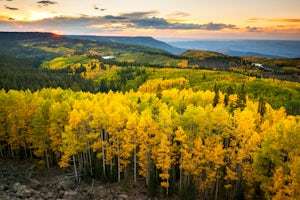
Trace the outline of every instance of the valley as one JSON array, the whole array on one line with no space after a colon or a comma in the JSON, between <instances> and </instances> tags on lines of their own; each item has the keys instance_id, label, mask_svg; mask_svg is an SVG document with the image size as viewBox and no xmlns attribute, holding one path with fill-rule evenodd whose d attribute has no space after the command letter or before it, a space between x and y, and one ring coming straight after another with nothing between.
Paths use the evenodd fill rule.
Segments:
<instances>
[{"instance_id":1,"label":"valley","mask_svg":"<svg viewBox=\"0 0 300 200\"><path fill-rule=\"evenodd\" d=\"M152 199L278 199L285 197L295 198L300 194L299 187L300 97L300 58L269 58L254 56L227 55L212 51L179 49L149 37L127 37L58 35L50 33L24 32L0 32L0 162L4 163L0 169L0 189L3 194L0 198L55 199L59 198L68 199ZM48 172L53 172L57 179L51 177ZM21 170L27 171L22 174L16 174ZM14 166L10 172L8 165ZM65 180L65 175L73 178Z\"/></svg>"}]
</instances>

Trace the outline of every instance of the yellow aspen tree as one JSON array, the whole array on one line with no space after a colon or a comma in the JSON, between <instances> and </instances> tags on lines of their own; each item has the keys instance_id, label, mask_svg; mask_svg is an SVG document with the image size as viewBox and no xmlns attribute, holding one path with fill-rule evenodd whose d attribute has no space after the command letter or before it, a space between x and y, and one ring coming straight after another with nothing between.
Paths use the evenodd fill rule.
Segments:
<instances>
[{"instance_id":1,"label":"yellow aspen tree","mask_svg":"<svg viewBox=\"0 0 300 200\"><path fill-rule=\"evenodd\" d=\"M214 98L215 94L214 92L208 90L206 91L202 91L200 90L196 92L193 92L190 98L190 102L188 103L195 105L193 106L199 107L197 106L205 107L209 105L212 105L213 103Z\"/></svg>"},{"instance_id":2,"label":"yellow aspen tree","mask_svg":"<svg viewBox=\"0 0 300 200\"><path fill-rule=\"evenodd\" d=\"M172 114L173 112L173 107L169 108L168 107L165 103L160 103L158 106L157 123L159 131L159 134L155 135L154 140L154 147L152 150L152 159L155 163L157 169L161 170L161 172L158 176L162 179L161 186L166 189L166 195L168 196L169 183L169 179L170 175L169 172L173 163L173 159L174 153L171 144L171 142L174 137L173 128L175 128L173 124Z\"/></svg>"},{"instance_id":3,"label":"yellow aspen tree","mask_svg":"<svg viewBox=\"0 0 300 200\"><path fill-rule=\"evenodd\" d=\"M199 130L200 126L206 127L205 126L206 120L205 111L203 107L196 107L193 105L189 104L183 114L181 118L181 124L185 131L186 130L187 131L189 139L191 142L195 138Z\"/></svg>"},{"instance_id":4,"label":"yellow aspen tree","mask_svg":"<svg viewBox=\"0 0 300 200\"><path fill-rule=\"evenodd\" d=\"M124 159L120 155L122 150L120 148L121 144L123 141L124 135L124 131L126 124L128 115L130 111L129 107L127 106L124 99L124 95L119 93L118 95L116 92L116 98L111 100L110 107L111 111L108 114L109 127L107 128L107 132L108 132L110 136L109 140L113 149L113 155L117 157L118 180L119 183L121 180L121 170L122 172L121 162L125 163ZM122 104L120 101L124 101ZM127 162L126 165L128 164Z\"/></svg>"},{"instance_id":5,"label":"yellow aspen tree","mask_svg":"<svg viewBox=\"0 0 300 200\"><path fill-rule=\"evenodd\" d=\"M76 179L78 178L78 172L75 155L78 153L81 148L81 143L79 142L77 134L73 132L71 126L67 125L64 127L64 131L62 134L62 143L61 150L63 154L60 160L59 165L61 167L67 167L70 165L71 157L72 157L74 169L74 171Z\"/></svg>"},{"instance_id":6,"label":"yellow aspen tree","mask_svg":"<svg viewBox=\"0 0 300 200\"><path fill-rule=\"evenodd\" d=\"M274 194L271 198L273 200L287 200L292 199L289 193L289 185L286 185L287 181L288 183L289 176L287 175L283 172L285 170L281 167L277 167L273 175L273 180L274 184L270 186L270 192Z\"/></svg>"},{"instance_id":7,"label":"yellow aspen tree","mask_svg":"<svg viewBox=\"0 0 300 200\"><path fill-rule=\"evenodd\" d=\"M206 159L208 162L208 167L205 169L209 172L207 178L206 182L207 182L209 186L209 183L215 183L215 191L214 189L215 196L215 200L219 199L218 198L219 182L220 177L221 179L221 175L220 168L225 165L224 160L225 155L225 151L223 147L223 139L221 136L217 135L213 135L205 139L205 145L207 150L208 148L209 152L210 153L205 153L206 157Z\"/></svg>"},{"instance_id":8,"label":"yellow aspen tree","mask_svg":"<svg viewBox=\"0 0 300 200\"><path fill-rule=\"evenodd\" d=\"M196 182L200 183L200 175L202 172L203 153L202 140L200 134L200 127L206 127L207 121L206 113L204 108L200 106L197 107L192 104L188 104L186 109L181 117L181 126L183 127L186 134L186 142L181 146L183 147L181 151L182 155L182 168L185 176L183 181L185 186L191 185L192 178Z\"/></svg>"},{"instance_id":9,"label":"yellow aspen tree","mask_svg":"<svg viewBox=\"0 0 300 200\"><path fill-rule=\"evenodd\" d=\"M0 92L0 155L3 159L5 151L4 150L8 141L7 128L6 119L7 119L9 107L8 102L8 97L4 89L1 89Z\"/></svg>"},{"instance_id":10,"label":"yellow aspen tree","mask_svg":"<svg viewBox=\"0 0 300 200\"><path fill-rule=\"evenodd\" d=\"M297 156L293 156L293 158L289 164L288 163L289 170L290 168L290 172L289 183L290 181L289 187L288 185L290 191L289 193L292 198L295 199L300 196L300 173L299 175L300 167L300 157L299 155Z\"/></svg>"},{"instance_id":11,"label":"yellow aspen tree","mask_svg":"<svg viewBox=\"0 0 300 200\"><path fill-rule=\"evenodd\" d=\"M51 143L50 142L50 147L53 152L56 156L58 158L60 157L61 153L60 148L62 144L62 136L61 134L64 130L64 126L66 126L69 120L68 119L70 110L70 106L67 102L63 101L64 102L55 102L50 106L49 111L49 119L50 123L49 132Z\"/></svg>"},{"instance_id":12,"label":"yellow aspen tree","mask_svg":"<svg viewBox=\"0 0 300 200\"><path fill-rule=\"evenodd\" d=\"M49 123L49 109L52 103L50 99L45 99L41 96L38 100L37 106L32 123L33 127L33 132L31 140L33 149L34 149L33 153L37 156L39 157L43 157L45 160L47 168L49 169L50 167L49 158L50 160L50 148Z\"/></svg>"},{"instance_id":13,"label":"yellow aspen tree","mask_svg":"<svg viewBox=\"0 0 300 200\"><path fill-rule=\"evenodd\" d=\"M7 92L8 98L8 102L9 108L7 118L7 126L9 138L8 139L8 143L10 147L11 151L10 150L11 157L14 157L15 151L21 151L21 148L26 148L26 140L27 136L26 127L26 123L27 107L25 99L26 99L24 92L20 92L15 90L11 90Z\"/></svg>"},{"instance_id":14,"label":"yellow aspen tree","mask_svg":"<svg viewBox=\"0 0 300 200\"><path fill-rule=\"evenodd\" d=\"M167 136L168 135L163 134L160 139L160 143L157 150L156 164L156 168L161 170L161 173L159 173L159 177L160 177L162 181L160 185L166 189L166 196L168 196L169 192L168 187L169 189L169 180L170 176L169 171L171 168L172 162L170 146L170 142Z\"/></svg>"},{"instance_id":15,"label":"yellow aspen tree","mask_svg":"<svg viewBox=\"0 0 300 200\"><path fill-rule=\"evenodd\" d=\"M120 155L122 159L122 163L121 163L126 170L126 166L130 163L130 158L133 153L134 175L134 182L136 185L137 179L137 129L139 118L138 114L139 113L135 112L131 114L130 114L126 123L126 127L124 131L124 134L123 139L121 143L121 150Z\"/></svg>"},{"instance_id":16,"label":"yellow aspen tree","mask_svg":"<svg viewBox=\"0 0 300 200\"><path fill-rule=\"evenodd\" d=\"M76 108L84 113L82 119L80 126L80 130L79 131L82 143L83 143L82 155L83 159L83 166L85 170L86 174L89 169L88 173L89 173L93 176L92 160L91 149L91 144L92 142L88 136L89 131L90 133L91 128L89 123L92 116L93 107L92 106L93 104L89 97L90 93L84 93L84 99L82 99L78 105L74 103L74 108Z\"/></svg>"},{"instance_id":17,"label":"yellow aspen tree","mask_svg":"<svg viewBox=\"0 0 300 200\"><path fill-rule=\"evenodd\" d=\"M205 148L206 148L203 140L202 137L198 137L193 139L192 144L193 142L190 152L183 152L183 166L185 170L185 174L186 173L193 175L193 180L198 186L200 190L204 191L206 187L207 186L203 183L205 178L206 177L203 177L206 162L204 152ZM186 182L185 185L189 184L189 180L187 184Z\"/></svg>"},{"instance_id":18,"label":"yellow aspen tree","mask_svg":"<svg viewBox=\"0 0 300 200\"><path fill-rule=\"evenodd\" d=\"M215 108L211 105L206 106L205 109L205 115L206 121L199 122L202 124L199 131L204 135L206 131L208 135L209 134L216 134L221 136L224 138L229 138L231 134L230 123L231 118L228 112L225 107L221 104L218 104Z\"/></svg>"},{"instance_id":19,"label":"yellow aspen tree","mask_svg":"<svg viewBox=\"0 0 300 200\"><path fill-rule=\"evenodd\" d=\"M179 90L177 88L173 88L169 90L163 90L162 92L162 96L161 100L164 104L165 103L169 106L173 106L173 107L177 106L177 103L179 94Z\"/></svg>"},{"instance_id":20,"label":"yellow aspen tree","mask_svg":"<svg viewBox=\"0 0 300 200\"><path fill-rule=\"evenodd\" d=\"M90 131L89 122L89 121L91 117L91 102L88 98L88 94L84 93L82 94L81 94L83 99L78 100L74 101L73 105L73 109L70 113L69 120L69 125L72 127L72 131L76 133L81 144L81 148L79 153L78 156L79 167L83 169L84 169L86 173L88 168L89 169L92 176L92 167L90 151L91 150L90 145L90 140L87 136L88 132Z\"/></svg>"},{"instance_id":21,"label":"yellow aspen tree","mask_svg":"<svg viewBox=\"0 0 300 200\"><path fill-rule=\"evenodd\" d=\"M287 116L280 119L278 117L282 111L280 110L276 111L267 109L267 112L271 112L274 114L279 113L271 118L269 123L271 127L268 131L264 133L264 139L260 148L255 155L253 166L257 180L261 182L260 187L264 193L266 199L297 199L299 192L299 177L294 171L300 168L295 163L299 163L300 151L299 145L300 141L299 130L300 132L300 124L298 120L295 116Z\"/></svg>"},{"instance_id":22,"label":"yellow aspen tree","mask_svg":"<svg viewBox=\"0 0 300 200\"><path fill-rule=\"evenodd\" d=\"M74 171L76 179L78 178L78 166L82 165L82 161L78 159L78 161L77 162L76 155L80 152L82 152L85 146L85 144L82 131L85 131L85 125L86 121L88 118L87 114L81 109L79 109L79 104L80 104L79 100L76 100L73 104L73 108L69 114L69 119L68 123L69 124L64 127L64 131L62 134L62 146L61 150L63 154L59 163L60 167L68 167L70 163L69 163L72 156Z\"/></svg>"},{"instance_id":23,"label":"yellow aspen tree","mask_svg":"<svg viewBox=\"0 0 300 200\"><path fill-rule=\"evenodd\" d=\"M143 93L149 92L150 93L157 93L163 90L169 89L175 87L182 88L189 84L189 82L188 80L184 78L180 78L174 79L164 80L161 78L159 79L154 79L146 81L146 83L145 83L139 87L139 91Z\"/></svg>"},{"instance_id":24,"label":"yellow aspen tree","mask_svg":"<svg viewBox=\"0 0 300 200\"><path fill-rule=\"evenodd\" d=\"M179 159L179 167L180 171L179 178L179 187L180 191L182 188L183 176L184 164L183 166L184 158L184 153L185 155L189 152L187 152L188 148L187 141L188 143L187 138L188 140L186 133L180 125L175 132L174 143L175 148L175 152L180 154ZM190 160L190 156L185 162L186 163ZM187 157L189 156L185 156L185 158Z\"/></svg>"},{"instance_id":25,"label":"yellow aspen tree","mask_svg":"<svg viewBox=\"0 0 300 200\"><path fill-rule=\"evenodd\" d=\"M254 105L252 106L247 102L248 105L243 110L237 109L234 112L233 118L233 122L232 126L234 127L233 132L232 132L234 140L232 140L230 145L235 153L230 155L234 158L229 160L236 165L231 169L235 169L238 179L243 181L244 186L247 188L248 194L245 195L249 197L253 194L254 190L250 190L254 188L254 174L251 166L253 161L253 157L255 152L259 146L261 141L261 135L257 131L257 127L259 126L258 122L260 117Z\"/></svg>"},{"instance_id":26,"label":"yellow aspen tree","mask_svg":"<svg viewBox=\"0 0 300 200\"><path fill-rule=\"evenodd\" d=\"M27 156L27 149L29 149L30 154L30 158L33 158L32 148L30 140L31 136L33 133L33 128L32 123L37 106L34 98L34 94L32 93L28 90L26 90L26 109L27 116L25 119L25 127L24 131L26 136L26 145L25 156Z\"/></svg>"},{"instance_id":27,"label":"yellow aspen tree","mask_svg":"<svg viewBox=\"0 0 300 200\"><path fill-rule=\"evenodd\" d=\"M235 191L237 187L236 186L236 181L238 181L237 170L237 165L236 152L232 145L232 141L236 139L233 135L232 121L232 117L225 107L223 103L219 103L216 107L212 107L212 105L210 105L205 108L207 115L207 125L204 129L199 131L210 137L212 133L214 135L220 136L223 141L223 150L224 162L222 166L222 169L218 169L218 173L217 184L220 178L225 180L224 185L216 184L216 188L223 189L223 185L226 190L226 198L230 198L234 196L233 191ZM217 196L217 191L216 194Z\"/></svg>"},{"instance_id":28,"label":"yellow aspen tree","mask_svg":"<svg viewBox=\"0 0 300 200\"><path fill-rule=\"evenodd\" d=\"M91 114L92 119L89 121L89 125L92 129L92 131L86 136L91 140L91 144L94 152L98 152L96 154L97 158L101 158L102 160L102 170L104 178L106 175L106 171L105 154L106 156L105 150L108 144L107 139L105 132L106 120L105 107L107 102L106 101L105 96L101 94L97 94L93 99L92 102L93 102L92 106L93 110Z\"/></svg>"},{"instance_id":29,"label":"yellow aspen tree","mask_svg":"<svg viewBox=\"0 0 300 200\"><path fill-rule=\"evenodd\" d=\"M115 100L116 102L116 94L111 91L107 94L106 94L101 102L102 102L102 107L104 115L101 115L100 113L100 119L99 117L100 122L104 128L102 134L103 132L103 140L105 141L102 146L103 147L102 150L105 146L105 156L104 154L105 165L110 166L110 172L112 176L113 168L113 164L114 166L113 160L116 151L114 149L113 142L114 142L111 138L110 132L108 130L111 126L111 120L108 119L110 113L113 113L113 109L112 104Z\"/></svg>"},{"instance_id":30,"label":"yellow aspen tree","mask_svg":"<svg viewBox=\"0 0 300 200\"><path fill-rule=\"evenodd\" d=\"M152 166L151 159L151 150L153 146L153 139L158 132L158 130L157 126L153 120L152 116L152 112L150 108L146 108L141 114L139 122L137 128L137 143L139 147L138 153L137 153L139 168L139 174L144 177L146 178L146 185L149 185L150 176L151 164Z\"/></svg>"}]
</instances>

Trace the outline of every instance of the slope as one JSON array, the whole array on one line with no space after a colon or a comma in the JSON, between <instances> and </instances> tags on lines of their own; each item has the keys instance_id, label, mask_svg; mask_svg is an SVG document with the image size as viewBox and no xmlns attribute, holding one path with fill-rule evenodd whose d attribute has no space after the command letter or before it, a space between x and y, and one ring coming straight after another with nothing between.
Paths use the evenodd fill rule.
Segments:
<instances>
[{"instance_id":1,"label":"slope","mask_svg":"<svg viewBox=\"0 0 300 200\"><path fill-rule=\"evenodd\" d=\"M173 54L179 54L186 50L185 49L174 47L164 42L155 39L151 37L129 37L109 36L96 36L76 35L66 35L66 37L77 39L81 39L88 40L103 42L113 42L125 44L131 44L138 45L147 46L164 50Z\"/></svg>"}]
</instances>

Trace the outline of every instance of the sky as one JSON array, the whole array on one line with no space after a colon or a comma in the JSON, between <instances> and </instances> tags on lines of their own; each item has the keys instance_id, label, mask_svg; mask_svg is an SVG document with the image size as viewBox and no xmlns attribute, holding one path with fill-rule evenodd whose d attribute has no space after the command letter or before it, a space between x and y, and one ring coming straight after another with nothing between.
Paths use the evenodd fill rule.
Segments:
<instances>
[{"instance_id":1,"label":"sky","mask_svg":"<svg viewBox=\"0 0 300 200\"><path fill-rule=\"evenodd\" d=\"M264 39L287 40L300 40L300 0L0 0L0 31L27 31L50 32L59 34L84 35L129 36L149 36L166 41L175 41L205 39Z\"/></svg>"}]
</instances>

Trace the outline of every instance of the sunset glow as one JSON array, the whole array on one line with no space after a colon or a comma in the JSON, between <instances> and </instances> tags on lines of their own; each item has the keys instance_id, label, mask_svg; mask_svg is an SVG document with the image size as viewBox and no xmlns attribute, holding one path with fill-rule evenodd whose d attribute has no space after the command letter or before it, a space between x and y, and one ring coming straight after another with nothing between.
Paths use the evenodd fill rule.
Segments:
<instances>
[{"instance_id":1,"label":"sunset glow","mask_svg":"<svg viewBox=\"0 0 300 200\"><path fill-rule=\"evenodd\" d=\"M52 32L57 29L62 34L117 35L144 35L171 40L182 39L195 39L218 38L229 39L233 38L254 39L277 39L300 40L300 0L273 1L261 0L245 1L225 0L221 1L213 0L189 0L185 1L177 0L168 0L160 1L156 0L139 2L132 0L116 0L112 1L104 0L100 2L96 0L88 0L80 3L69 0L59 1L41 1L27 0L29 1L18 0L6 1L2 0L0 3L0 31L33 31L40 30Z\"/></svg>"},{"instance_id":2,"label":"sunset glow","mask_svg":"<svg viewBox=\"0 0 300 200\"><path fill-rule=\"evenodd\" d=\"M31 14L29 18L28 19L28 20L33 21L41 20L46 19L52 18L56 16L56 15L49 12L42 12L30 11Z\"/></svg>"},{"instance_id":3,"label":"sunset glow","mask_svg":"<svg viewBox=\"0 0 300 200\"><path fill-rule=\"evenodd\" d=\"M57 30L56 30L49 31L55 35L60 36L63 34L61 31Z\"/></svg>"}]
</instances>

